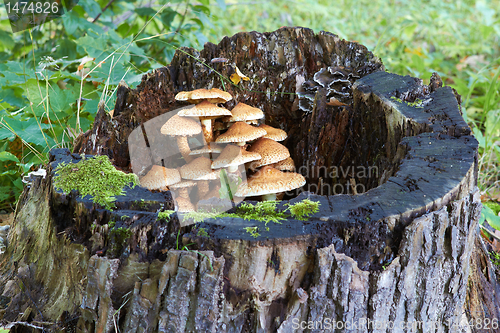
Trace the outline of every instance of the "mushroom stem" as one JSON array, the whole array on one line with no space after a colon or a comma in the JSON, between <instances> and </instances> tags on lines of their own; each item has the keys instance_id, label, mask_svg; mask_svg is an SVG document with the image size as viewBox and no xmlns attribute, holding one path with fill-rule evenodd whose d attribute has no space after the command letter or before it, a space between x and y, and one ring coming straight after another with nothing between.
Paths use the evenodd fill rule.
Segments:
<instances>
[{"instance_id":1,"label":"mushroom stem","mask_svg":"<svg viewBox=\"0 0 500 333\"><path fill-rule=\"evenodd\" d=\"M246 142L237 142L236 145L241 146L239 147L245 146Z\"/></svg>"},{"instance_id":2,"label":"mushroom stem","mask_svg":"<svg viewBox=\"0 0 500 333\"><path fill-rule=\"evenodd\" d=\"M272 194L268 194L262 195L262 200L265 201L275 201L276 199L276 193L270 193Z\"/></svg>"},{"instance_id":3,"label":"mushroom stem","mask_svg":"<svg viewBox=\"0 0 500 333\"><path fill-rule=\"evenodd\" d=\"M231 165L233 166L229 166L227 170L229 171L227 172L234 173L238 171L238 165Z\"/></svg>"},{"instance_id":4,"label":"mushroom stem","mask_svg":"<svg viewBox=\"0 0 500 333\"><path fill-rule=\"evenodd\" d=\"M187 136L177 136L177 144L180 152L187 164L193 160L193 157L189 155L191 152L190 148L188 143Z\"/></svg>"},{"instance_id":5,"label":"mushroom stem","mask_svg":"<svg viewBox=\"0 0 500 333\"><path fill-rule=\"evenodd\" d=\"M209 181L207 180L199 180L198 183L198 200L203 200L209 191Z\"/></svg>"},{"instance_id":6,"label":"mushroom stem","mask_svg":"<svg viewBox=\"0 0 500 333\"><path fill-rule=\"evenodd\" d=\"M206 119L201 118L200 120L201 122L203 133L205 139L207 143L212 142L213 142L212 119L208 118L209 119L205 118Z\"/></svg>"},{"instance_id":7,"label":"mushroom stem","mask_svg":"<svg viewBox=\"0 0 500 333\"><path fill-rule=\"evenodd\" d=\"M182 188L179 188L178 191L179 196L184 198L189 199L189 197L188 188L186 187Z\"/></svg>"}]
</instances>

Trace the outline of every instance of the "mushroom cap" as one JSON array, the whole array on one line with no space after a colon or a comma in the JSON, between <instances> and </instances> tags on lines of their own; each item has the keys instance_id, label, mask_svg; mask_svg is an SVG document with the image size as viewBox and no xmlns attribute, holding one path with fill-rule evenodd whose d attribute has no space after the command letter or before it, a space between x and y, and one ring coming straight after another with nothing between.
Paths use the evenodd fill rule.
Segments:
<instances>
[{"instance_id":1,"label":"mushroom cap","mask_svg":"<svg viewBox=\"0 0 500 333\"><path fill-rule=\"evenodd\" d=\"M217 169L232 166L236 166L260 159L262 157L257 153L245 151L242 147L230 144L228 144L217 158L211 163L212 169Z\"/></svg>"},{"instance_id":2,"label":"mushroom cap","mask_svg":"<svg viewBox=\"0 0 500 333\"><path fill-rule=\"evenodd\" d=\"M219 178L219 171L217 170L213 171L211 167L211 160L208 158L203 156L195 159L188 164L185 165L180 168L180 173L181 177L185 179L196 180L213 180Z\"/></svg>"},{"instance_id":3,"label":"mushroom cap","mask_svg":"<svg viewBox=\"0 0 500 333\"><path fill-rule=\"evenodd\" d=\"M217 95L217 98L222 99L225 101L223 102L217 102L219 103L223 103L229 101L233 99L232 95L229 93L217 88L213 88L209 90L214 94Z\"/></svg>"},{"instance_id":4,"label":"mushroom cap","mask_svg":"<svg viewBox=\"0 0 500 333\"><path fill-rule=\"evenodd\" d=\"M244 142L251 141L263 136L267 133L264 129L261 129L240 121L241 122L236 122L224 133L218 136L215 141L219 143Z\"/></svg>"},{"instance_id":5,"label":"mushroom cap","mask_svg":"<svg viewBox=\"0 0 500 333\"><path fill-rule=\"evenodd\" d=\"M182 197L178 197L175 199L175 203L178 212L193 212L195 211L195 207L194 206L189 199L187 199Z\"/></svg>"},{"instance_id":6,"label":"mushroom cap","mask_svg":"<svg viewBox=\"0 0 500 333\"><path fill-rule=\"evenodd\" d=\"M178 115L182 117L200 117L200 119L207 118L214 119L223 116L231 115L230 111L224 108L218 106L207 101L204 101L192 107L184 109L178 112Z\"/></svg>"},{"instance_id":7,"label":"mushroom cap","mask_svg":"<svg viewBox=\"0 0 500 333\"><path fill-rule=\"evenodd\" d=\"M222 147L212 142L208 143L207 144L207 145L199 149L191 151L190 155L196 155L212 153L221 153L223 149Z\"/></svg>"},{"instance_id":8,"label":"mushroom cap","mask_svg":"<svg viewBox=\"0 0 500 333\"><path fill-rule=\"evenodd\" d=\"M275 141L282 141L286 139L287 137L287 133L283 130L276 128L270 126L265 124L261 124L257 127L265 129L267 133L267 134L262 137L267 138L274 140Z\"/></svg>"},{"instance_id":9,"label":"mushroom cap","mask_svg":"<svg viewBox=\"0 0 500 333\"><path fill-rule=\"evenodd\" d=\"M294 172L295 170L295 165L293 159L290 157L287 158L271 165L271 166L281 171L290 171Z\"/></svg>"},{"instance_id":10,"label":"mushroom cap","mask_svg":"<svg viewBox=\"0 0 500 333\"><path fill-rule=\"evenodd\" d=\"M230 117L225 117L223 120L228 122L245 121L255 120L264 118L264 114L262 110L251 106L241 102L240 102L231 110L232 116Z\"/></svg>"},{"instance_id":11,"label":"mushroom cap","mask_svg":"<svg viewBox=\"0 0 500 333\"><path fill-rule=\"evenodd\" d=\"M234 195L239 197L264 195L269 194L289 191L303 186L306 182L305 178L301 175L297 173L287 172L282 172L269 166L266 166L250 177L246 183L240 184L237 191Z\"/></svg>"},{"instance_id":12,"label":"mushroom cap","mask_svg":"<svg viewBox=\"0 0 500 333\"><path fill-rule=\"evenodd\" d=\"M196 185L196 182L189 180L186 180L170 185L170 189L177 189L190 187Z\"/></svg>"},{"instance_id":13,"label":"mushroom cap","mask_svg":"<svg viewBox=\"0 0 500 333\"><path fill-rule=\"evenodd\" d=\"M291 156L287 148L283 145L273 140L263 137L254 142L248 150L251 152L255 152L261 154L261 159L254 162L252 162L252 168L255 168L266 165L276 163Z\"/></svg>"},{"instance_id":14,"label":"mushroom cap","mask_svg":"<svg viewBox=\"0 0 500 333\"><path fill-rule=\"evenodd\" d=\"M181 178L178 169L169 169L158 165L154 165L148 173L140 180L141 186L145 187L150 190L154 190L165 189L165 187L172 185L181 181Z\"/></svg>"},{"instance_id":15,"label":"mushroom cap","mask_svg":"<svg viewBox=\"0 0 500 333\"><path fill-rule=\"evenodd\" d=\"M192 136L201 133L202 128L199 122L190 118L182 117L175 115L169 119L161 128L160 132L165 135L176 136Z\"/></svg>"},{"instance_id":16,"label":"mushroom cap","mask_svg":"<svg viewBox=\"0 0 500 333\"><path fill-rule=\"evenodd\" d=\"M213 88L209 90L207 89L198 89L191 91L184 91L180 92L175 96L175 100L180 101L187 101L191 103L199 103L206 100L212 103L224 103L232 99L232 96L228 93L221 90L217 88Z\"/></svg>"}]
</instances>

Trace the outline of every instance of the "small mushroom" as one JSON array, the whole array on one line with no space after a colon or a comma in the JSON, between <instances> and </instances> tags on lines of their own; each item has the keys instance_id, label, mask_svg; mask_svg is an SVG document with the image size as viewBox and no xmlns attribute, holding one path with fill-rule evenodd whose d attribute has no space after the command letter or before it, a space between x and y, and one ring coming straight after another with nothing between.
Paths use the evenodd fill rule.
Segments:
<instances>
[{"instance_id":1,"label":"small mushroom","mask_svg":"<svg viewBox=\"0 0 500 333\"><path fill-rule=\"evenodd\" d=\"M188 164L185 165L180 168L180 174L182 178L190 180L198 180L198 200L202 199L209 191L209 180L214 180L219 178L219 170L212 170L211 165L212 161L208 158L203 156L195 159Z\"/></svg>"},{"instance_id":2,"label":"small mushroom","mask_svg":"<svg viewBox=\"0 0 500 333\"><path fill-rule=\"evenodd\" d=\"M181 181L181 177L177 169L170 169L157 165L153 165L150 171L140 180L141 186L145 187L150 190L166 190L168 186L172 185Z\"/></svg>"},{"instance_id":3,"label":"small mushroom","mask_svg":"<svg viewBox=\"0 0 500 333\"><path fill-rule=\"evenodd\" d=\"M238 170L238 166L246 163L260 159L262 157L257 153L249 152L245 150L241 147L236 145L229 144L223 150L218 158L211 163L212 169L228 168L228 171L232 173L236 172Z\"/></svg>"},{"instance_id":4,"label":"small mushroom","mask_svg":"<svg viewBox=\"0 0 500 333\"><path fill-rule=\"evenodd\" d=\"M218 136L216 140L217 143L235 143L240 146L244 146L247 141L251 141L261 137L267 134L265 130L250 125L240 121L241 122L236 122L224 133Z\"/></svg>"},{"instance_id":5,"label":"small mushroom","mask_svg":"<svg viewBox=\"0 0 500 333\"><path fill-rule=\"evenodd\" d=\"M251 163L251 169L254 169L263 166L271 164L276 163L290 157L290 154L287 148L283 145L273 140L266 138L261 138L254 142L248 150L251 152L255 152L261 154L261 159Z\"/></svg>"},{"instance_id":6,"label":"small mushroom","mask_svg":"<svg viewBox=\"0 0 500 333\"><path fill-rule=\"evenodd\" d=\"M231 122L244 121L248 123L252 121L255 121L259 119L263 119L264 115L263 111L259 109L246 104L241 102L240 102L231 110L232 116L223 118L223 121L227 122Z\"/></svg>"},{"instance_id":7,"label":"small mushroom","mask_svg":"<svg viewBox=\"0 0 500 333\"><path fill-rule=\"evenodd\" d=\"M222 152L223 148L219 145L216 144L212 142L208 142L207 145L199 149L193 150L191 151L190 155L196 155L211 154L215 153L219 154Z\"/></svg>"},{"instance_id":8,"label":"small mushroom","mask_svg":"<svg viewBox=\"0 0 500 333\"><path fill-rule=\"evenodd\" d=\"M170 190L177 191L179 195L177 196L189 199L189 193L188 191L189 187L195 186L197 184L193 181L189 180L184 180L186 181L181 181L172 185L170 185Z\"/></svg>"},{"instance_id":9,"label":"small mushroom","mask_svg":"<svg viewBox=\"0 0 500 333\"><path fill-rule=\"evenodd\" d=\"M230 111L224 108L218 106L207 101L204 101L190 108L186 108L178 112L178 115L182 117L198 117L201 123L204 137L206 142L213 142L212 118L213 119L224 116L231 115Z\"/></svg>"},{"instance_id":10,"label":"small mushroom","mask_svg":"<svg viewBox=\"0 0 500 333\"><path fill-rule=\"evenodd\" d=\"M174 115L162 126L160 130L162 134L171 136L176 137L179 150L181 154L188 164L192 159L189 155L191 151L188 142L187 137L199 134L201 132L202 128L199 123L195 120L189 118L181 117L177 115Z\"/></svg>"},{"instance_id":11,"label":"small mushroom","mask_svg":"<svg viewBox=\"0 0 500 333\"><path fill-rule=\"evenodd\" d=\"M304 177L298 173L286 172L282 172L269 166L265 166L249 178L246 183L241 183L235 195L239 197L252 196L257 196L261 195L263 200L276 200L276 193L289 191L305 185L306 181Z\"/></svg>"},{"instance_id":12,"label":"small mushroom","mask_svg":"<svg viewBox=\"0 0 500 333\"><path fill-rule=\"evenodd\" d=\"M287 137L287 133L283 130L276 128L270 126L265 124L261 124L257 127L265 129L267 133L267 134L262 137L266 138L271 139L275 141L282 141L286 139Z\"/></svg>"},{"instance_id":13,"label":"small mushroom","mask_svg":"<svg viewBox=\"0 0 500 333\"><path fill-rule=\"evenodd\" d=\"M195 104L205 101L216 104L217 103L224 103L232 99L232 96L228 93L221 90L217 88L213 88L209 90L207 89L198 89L191 91L184 91L180 92L175 96L175 100L180 101L186 101L190 103Z\"/></svg>"},{"instance_id":14,"label":"small mushroom","mask_svg":"<svg viewBox=\"0 0 500 333\"><path fill-rule=\"evenodd\" d=\"M269 165L281 171L289 171L294 172L295 170L295 165L293 159L290 157L276 163Z\"/></svg>"}]
</instances>

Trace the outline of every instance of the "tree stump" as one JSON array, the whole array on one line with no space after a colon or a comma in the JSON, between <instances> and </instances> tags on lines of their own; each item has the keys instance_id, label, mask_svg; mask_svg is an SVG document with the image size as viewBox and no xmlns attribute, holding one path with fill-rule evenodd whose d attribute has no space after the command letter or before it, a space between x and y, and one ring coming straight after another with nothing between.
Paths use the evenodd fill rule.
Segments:
<instances>
[{"instance_id":1,"label":"tree stump","mask_svg":"<svg viewBox=\"0 0 500 333\"><path fill-rule=\"evenodd\" d=\"M481 207L477 186L477 142L460 114L460 97L434 74L428 87L418 79L385 72L381 61L361 45L339 39L333 34L301 28L282 28L272 33L240 33L215 45L208 42L202 51L186 48L177 51L171 64L146 75L136 90L120 84L113 119L100 108L92 129L80 137L72 155L68 150L52 150L47 178L38 178L23 192L9 236L6 253L0 259L0 292L6 304L0 315L20 331L44 329L84 332L319 332L327 330L349 332L467 332L464 319L499 318L492 308L479 315L465 312L466 294L470 304L480 305L481 289L467 290L470 271L481 276L476 259L470 266L472 250L482 247L476 231ZM85 154L107 154L118 169L131 172L131 152L150 162L157 158L129 144L129 134L149 120L181 106L173 98L178 91L212 87L225 88L236 100L263 109L266 124L284 129L290 135L284 143L308 183L297 193L288 193L277 209L306 198L320 203L319 211L305 221L289 218L281 224L226 217L206 220L195 225L182 226L176 214L167 219L158 217L158 212L174 208L170 192L151 192L141 187L126 190L125 196L117 197L116 210L108 211L73 192L65 196L53 187L53 169L62 161L75 163ZM251 79L235 86L222 81L235 72L236 66ZM260 236L251 235L244 228L259 226ZM130 230L125 238L112 232L118 228ZM496 278L490 276L493 290Z\"/></svg>"}]
</instances>

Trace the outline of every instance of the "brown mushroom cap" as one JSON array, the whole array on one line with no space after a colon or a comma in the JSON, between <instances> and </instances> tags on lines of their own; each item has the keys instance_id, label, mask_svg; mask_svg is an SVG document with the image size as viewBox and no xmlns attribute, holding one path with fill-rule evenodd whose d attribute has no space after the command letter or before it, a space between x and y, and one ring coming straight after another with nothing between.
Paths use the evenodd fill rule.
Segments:
<instances>
[{"instance_id":1,"label":"brown mushroom cap","mask_svg":"<svg viewBox=\"0 0 500 333\"><path fill-rule=\"evenodd\" d=\"M266 165L276 163L291 156L287 148L283 145L273 140L266 138L262 137L252 144L248 151L253 152L259 153L261 155L261 159L254 162L252 162L252 168L255 168Z\"/></svg>"},{"instance_id":2,"label":"brown mushroom cap","mask_svg":"<svg viewBox=\"0 0 500 333\"><path fill-rule=\"evenodd\" d=\"M211 165L212 161L208 158L203 156L195 159L188 164L185 165L180 168L180 173L181 177L185 179L196 180L213 180L219 178L219 170L212 170Z\"/></svg>"},{"instance_id":3,"label":"brown mushroom cap","mask_svg":"<svg viewBox=\"0 0 500 333\"><path fill-rule=\"evenodd\" d=\"M247 182L240 184L235 195L240 197L249 196L254 196L278 193L292 190L303 186L306 182L305 178L301 175L297 173L283 172L269 166L266 166L250 177Z\"/></svg>"},{"instance_id":4,"label":"brown mushroom cap","mask_svg":"<svg viewBox=\"0 0 500 333\"><path fill-rule=\"evenodd\" d=\"M180 115L174 115L162 126L160 132L165 135L176 136L191 136L199 134L202 130L201 126L199 122L193 119L179 116Z\"/></svg>"},{"instance_id":5,"label":"brown mushroom cap","mask_svg":"<svg viewBox=\"0 0 500 333\"><path fill-rule=\"evenodd\" d=\"M186 101L194 104L199 103L203 101L208 101L212 103L224 103L232 99L232 96L228 93L221 90L217 88L213 88L209 90L205 89L198 89L191 91L184 91L180 92L175 96L175 100L180 101Z\"/></svg>"},{"instance_id":6,"label":"brown mushroom cap","mask_svg":"<svg viewBox=\"0 0 500 333\"><path fill-rule=\"evenodd\" d=\"M276 128L270 126L265 124L261 124L257 127L265 129L267 133L267 134L262 137L267 138L274 140L275 141L282 141L286 139L287 137L287 133L283 130Z\"/></svg>"},{"instance_id":7,"label":"brown mushroom cap","mask_svg":"<svg viewBox=\"0 0 500 333\"><path fill-rule=\"evenodd\" d=\"M253 107L241 102L240 102L231 110L232 116L230 117L225 117L223 120L227 122L250 121L264 118L264 114L263 111L257 108Z\"/></svg>"},{"instance_id":8,"label":"brown mushroom cap","mask_svg":"<svg viewBox=\"0 0 500 333\"><path fill-rule=\"evenodd\" d=\"M281 171L290 171L294 172L295 170L295 165L293 159L290 157L276 163L269 165Z\"/></svg>"},{"instance_id":9,"label":"brown mushroom cap","mask_svg":"<svg viewBox=\"0 0 500 333\"><path fill-rule=\"evenodd\" d=\"M158 165L154 165L148 173L140 180L141 186L145 187L150 190L166 189L166 187L181 181L180 175L178 169L169 169Z\"/></svg>"},{"instance_id":10,"label":"brown mushroom cap","mask_svg":"<svg viewBox=\"0 0 500 333\"><path fill-rule=\"evenodd\" d=\"M186 108L178 112L178 115L182 117L192 117L209 118L214 119L212 118L217 118L223 116L231 115L230 111L222 107L216 105L207 101L204 101L192 107Z\"/></svg>"},{"instance_id":11,"label":"brown mushroom cap","mask_svg":"<svg viewBox=\"0 0 500 333\"><path fill-rule=\"evenodd\" d=\"M250 125L244 122L235 122L226 132L222 134L217 137L216 142L221 143L242 143L254 140L268 133L263 129L258 128Z\"/></svg>"},{"instance_id":12,"label":"brown mushroom cap","mask_svg":"<svg viewBox=\"0 0 500 333\"><path fill-rule=\"evenodd\" d=\"M222 151L218 158L213 161L211 165L212 169L216 169L241 165L249 162L257 160L261 158L258 153L249 152L243 149L239 146L229 144Z\"/></svg>"},{"instance_id":13,"label":"brown mushroom cap","mask_svg":"<svg viewBox=\"0 0 500 333\"><path fill-rule=\"evenodd\" d=\"M175 189L186 188L191 187L196 185L196 182L189 180L185 180L174 184L170 185L170 189Z\"/></svg>"}]
</instances>

